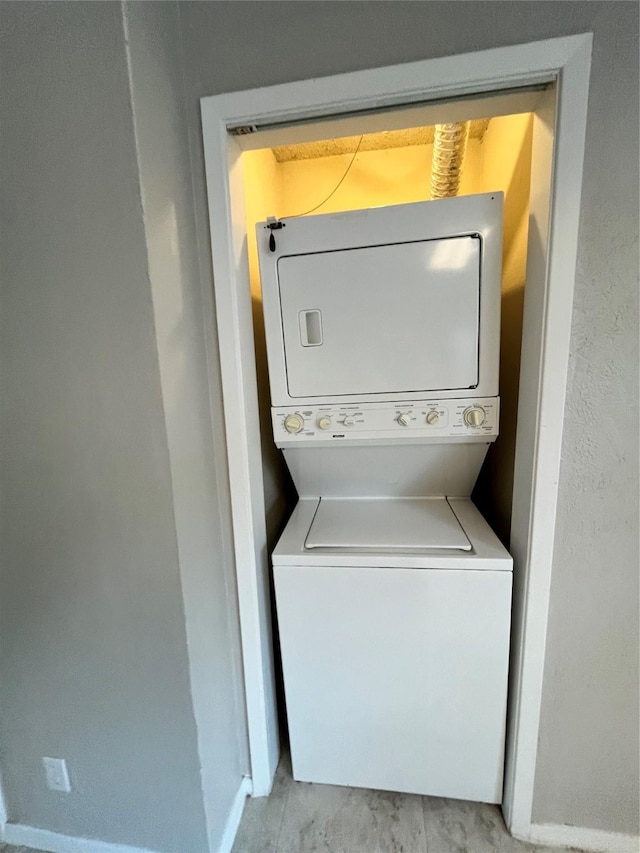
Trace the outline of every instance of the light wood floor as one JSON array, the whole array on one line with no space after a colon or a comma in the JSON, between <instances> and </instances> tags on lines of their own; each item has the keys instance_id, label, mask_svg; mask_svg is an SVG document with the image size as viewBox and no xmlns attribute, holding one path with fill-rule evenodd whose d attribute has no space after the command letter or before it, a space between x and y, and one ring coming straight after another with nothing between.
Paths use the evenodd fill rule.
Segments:
<instances>
[{"instance_id":1,"label":"light wood floor","mask_svg":"<svg viewBox=\"0 0 640 853\"><path fill-rule=\"evenodd\" d=\"M437 798L295 782L292 778L289 758L285 754L279 766L272 794L267 798L251 799L247 801L232 853L559 853L558 849L525 844L508 836L498 807ZM14 847L0 843L0 853L43 853L22 847ZM186 850L175 853L196 853Z\"/></svg>"},{"instance_id":2,"label":"light wood floor","mask_svg":"<svg viewBox=\"0 0 640 853\"><path fill-rule=\"evenodd\" d=\"M273 791L268 798L251 799L247 801L232 853L554 853L559 849L521 843L508 835L498 807L438 798L296 782L292 779L289 758L284 756L278 769Z\"/></svg>"}]
</instances>

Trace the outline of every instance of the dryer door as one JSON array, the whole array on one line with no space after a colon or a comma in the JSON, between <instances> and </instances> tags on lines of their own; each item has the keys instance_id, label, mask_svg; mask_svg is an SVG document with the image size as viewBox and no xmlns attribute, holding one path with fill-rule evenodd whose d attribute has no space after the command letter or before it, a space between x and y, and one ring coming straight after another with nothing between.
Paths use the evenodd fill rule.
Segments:
<instances>
[{"instance_id":1,"label":"dryer door","mask_svg":"<svg viewBox=\"0 0 640 853\"><path fill-rule=\"evenodd\" d=\"M478 384L480 267L480 238L468 236L437 240L421 241L282 257L277 264L288 390L293 398L437 391L475 388Z\"/></svg>"}]
</instances>

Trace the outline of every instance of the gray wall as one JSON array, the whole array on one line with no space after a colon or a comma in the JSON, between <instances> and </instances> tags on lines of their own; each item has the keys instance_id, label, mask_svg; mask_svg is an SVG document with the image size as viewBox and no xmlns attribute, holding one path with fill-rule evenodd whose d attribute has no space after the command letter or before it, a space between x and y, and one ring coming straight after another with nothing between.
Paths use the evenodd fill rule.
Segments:
<instances>
[{"instance_id":1,"label":"gray wall","mask_svg":"<svg viewBox=\"0 0 640 853\"><path fill-rule=\"evenodd\" d=\"M55 831L176 853L208 851L207 838L219 837L245 764L242 711L238 706L236 613L227 577L233 566L220 540L225 514L218 508L213 448L175 462L180 447L170 410L191 400L186 390L159 369L158 350L164 357L171 341L157 339L153 319L172 317L160 298L172 288L152 273L157 269L159 182L178 169L168 141L155 162L143 153L159 102L150 101L140 115L146 222L143 214L121 6L117 3L2 4L1 295L2 572L0 578L2 772L10 821ZM74 792L63 794L47 791L40 759L46 755L67 758ZM210 419L206 400L184 417L187 434L196 442L202 437L189 418ZM146 47L138 30L138 84L157 44ZM184 531L189 499L199 507L188 535ZM188 367L190 352L177 329L174 338ZM209 694L191 690L190 674L209 686ZM209 719L194 719L194 704L202 718L203 699L210 702ZM201 775L198 745L209 752ZM202 514L210 511L210 530L202 532ZM185 607L191 616L190 637L185 632ZM203 806L203 789L218 800ZM178 113L168 123L185 128ZM156 236L156 253L146 245Z\"/></svg>"},{"instance_id":2,"label":"gray wall","mask_svg":"<svg viewBox=\"0 0 640 853\"><path fill-rule=\"evenodd\" d=\"M638 12L635 3L493 2L341 2L179 3L185 68L186 109L191 131L198 227L205 229L204 178L199 131L198 99L205 95L593 30L595 37L577 287L558 517L559 533L555 557L534 819L631 833L638 831L638 585L635 549L637 384L636 367L637 207Z\"/></svg>"},{"instance_id":3,"label":"gray wall","mask_svg":"<svg viewBox=\"0 0 640 853\"><path fill-rule=\"evenodd\" d=\"M594 18L607 35L606 42L596 29L587 136L578 277L574 306L568 400L562 456L559 514L554 559L534 815L540 822L579 823L638 834L639 635L638 510L638 242L639 176L638 5L607 4Z\"/></svg>"},{"instance_id":4,"label":"gray wall","mask_svg":"<svg viewBox=\"0 0 640 853\"><path fill-rule=\"evenodd\" d=\"M217 352L216 330L201 317L202 297L212 300L208 277L202 295L191 182L187 123L185 119L177 6L173 3L134 3L125 4L133 105L145 227L163 399L171 464L171 473L189 652L192 690L202 765L203 790L211 849L216 850L241 778L249 772L238 616L222 411L221 405L210 406L209 391L217 402L222 394L217 364L207 365L205 334L210 334L210 350Z\"/></svg>"}]
</instances>

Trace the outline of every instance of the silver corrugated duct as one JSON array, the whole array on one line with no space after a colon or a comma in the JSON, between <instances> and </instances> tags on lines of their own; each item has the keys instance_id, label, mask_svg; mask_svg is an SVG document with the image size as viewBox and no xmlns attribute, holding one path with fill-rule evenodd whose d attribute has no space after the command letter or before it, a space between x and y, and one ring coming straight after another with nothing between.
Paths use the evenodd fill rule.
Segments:
<instances>
[{"instance_id":1,"label":"silver corrugated duct","mask_svg":"<svg viewBox=\"0 0 640 853\"><path fill-rule=\"evenodd\" d=\"M469 129L469 122L436 124L434 140L431 179L431 198L435 199L456 196L458 192Z\"/></svg>"}]
</instances>

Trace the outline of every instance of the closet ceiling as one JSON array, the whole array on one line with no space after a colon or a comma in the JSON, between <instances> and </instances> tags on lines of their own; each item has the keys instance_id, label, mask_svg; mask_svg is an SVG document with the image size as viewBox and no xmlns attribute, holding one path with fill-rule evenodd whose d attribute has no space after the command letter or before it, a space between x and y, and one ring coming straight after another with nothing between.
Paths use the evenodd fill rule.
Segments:
<instances>
[{"instance_id":1,"label":"closet ceiling","mask_svg":"<svg viewBox=\"0 0 640 853\"><path fill-rule=\"evenodd\" d=\"M361 136L347 137L289 145L278 146L272 149L277 163L355 153ZM359 151L374 151L391 148L432 144L435 130L432 126L365 134ZM469 138L482 140L491 119L481 119L470 122Z\"/></svg>"}]
</instances>

